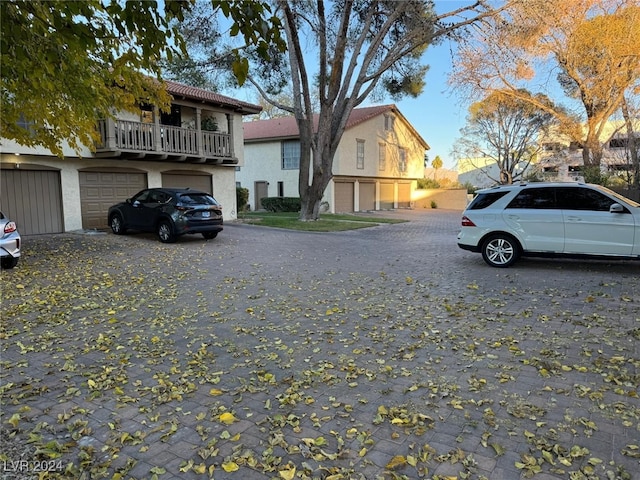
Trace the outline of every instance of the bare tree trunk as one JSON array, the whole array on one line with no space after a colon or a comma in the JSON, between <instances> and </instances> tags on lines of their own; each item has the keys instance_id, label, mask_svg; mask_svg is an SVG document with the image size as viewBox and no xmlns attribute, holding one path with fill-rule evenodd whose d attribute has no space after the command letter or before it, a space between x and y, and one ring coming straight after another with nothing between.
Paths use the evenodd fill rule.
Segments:
<instances>
[{"instance_id":1,"label":"bare tree trunk","mask_svg":"<svg viewBox=\"0 0 640 480\"><path fill-rule=\"evenodd\" d=\"M640 189L640 160L638 155L638 151L640 147L639 139L636 138L631 117L626 99L623 99L621 107L623 116L625 123L628 138L627 145L631 161L633 176L633 180L632 184L635 189Z\"/></svg>"}]
</instances>

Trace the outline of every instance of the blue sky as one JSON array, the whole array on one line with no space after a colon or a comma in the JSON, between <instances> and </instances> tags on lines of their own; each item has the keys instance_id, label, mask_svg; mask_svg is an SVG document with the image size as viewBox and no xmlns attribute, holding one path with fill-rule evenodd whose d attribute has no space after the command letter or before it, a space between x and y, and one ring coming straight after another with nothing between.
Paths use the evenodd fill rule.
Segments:
<instances>
[{"instance_id":1,"label":"blue sky","mask_svg":"<svg viewBox=\"0 0 640 480\"><path fill-rule=\"evenodd\" d=\"M465 124L468 111L468 104L463 104L461 99L447 83L447 78L452 69L452 55L455 55L456 44L446 39L441 44L428 47L423 56L423 61L430 67L425 78L426 85L422 94L417 98L407 98L395 103L401 112L431 147L428 153L430 162L439 154L445 168L454 169L456 162L451 153L454 143L461 136L459 131ZM470 0L435 0L436 12L440 14L453 11L463 6L467 6L474 3ZM385 103L392 102L388 99Z\"/></svg>"},{"instance_id":2,"label":"blue sky","mask_svg":"<svg viewBox=\"0 0 640 480\"><path fill-rule=\"evenodd\" d=\"M451 69L451 50L455 50L455 45L447 41L437 46L430 46L424 54L424 60L430 67L426 77L426 85L422 94L417 98L408 98L396 103L400 111L408 120L431 147L427 153L431 162L438 154L443 161L445 168L455 169L455 160L451 154L452 146L460 135L459 129L464 127L468 105L463 105L453 89L447 85L447 77Z\"/></svg>"}]
</instances>

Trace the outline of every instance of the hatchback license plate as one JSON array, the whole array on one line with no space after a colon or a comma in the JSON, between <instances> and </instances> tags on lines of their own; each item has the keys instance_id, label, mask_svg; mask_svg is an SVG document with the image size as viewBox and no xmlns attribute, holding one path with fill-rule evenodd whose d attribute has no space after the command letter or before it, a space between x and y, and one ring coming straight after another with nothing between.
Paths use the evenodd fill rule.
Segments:
<instances>
[{"instance_id":1,"label":"hatchback license plate","mask_svg":"<svg viewBox=\"0 0 640 480\"><path fill-rule=\"evenodd\" d=\"M204 218L208 218L210 217L210 213L209 211L206 211L202 212L202 217Z\"/></svg>"}]
</instances>

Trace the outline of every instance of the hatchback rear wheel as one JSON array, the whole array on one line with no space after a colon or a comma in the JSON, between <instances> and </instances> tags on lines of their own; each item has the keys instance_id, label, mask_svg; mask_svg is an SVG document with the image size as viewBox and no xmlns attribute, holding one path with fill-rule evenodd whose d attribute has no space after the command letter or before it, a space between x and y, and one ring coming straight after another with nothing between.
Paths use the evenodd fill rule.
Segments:
<instances>
[{"instance_id":1,"label":"hatchback rear wheel","mask_svg":"<svg viewBox=\"0 0 640 480\"><path fill-rule=\"evenodd\" d=\"M520 247L518 243L512 236L505 234L491 234L484 242L482 246L482 255L485 262L492 267L504 268L510 266L517 261L520 255Z\"/></svg>"}]
</instances>

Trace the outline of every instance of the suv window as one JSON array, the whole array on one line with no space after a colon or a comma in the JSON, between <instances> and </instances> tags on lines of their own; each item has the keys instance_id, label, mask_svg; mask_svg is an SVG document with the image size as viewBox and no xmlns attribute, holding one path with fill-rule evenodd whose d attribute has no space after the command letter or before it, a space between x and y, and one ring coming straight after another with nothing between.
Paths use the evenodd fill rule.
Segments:
<instances>
[{"instance_id":1,"label":"suv window","mask_svg":"<svg viewBox=\"0 0 640 480\"><path fill-rule=\"evenodd\" d=\"M555 188L527 188L518 193L518 195L508 204L506 208L521 209L553 209L557 208L555 198Z\"/></svg>"},{"instance_id":2,"label":"suv window","mask_svg":"<svg viewBox=\"0 0 640 480\"><path fill-rule=\"evenodd\" d=\"M186 194L182 194L178 197L181 204L188 205L218 205L218 203L211 195L202 193L197 193L192 193Z\"/></svg>"},{"instance_id":3,"label":"suv window","mask_svg":"<svg viewBox=\"0 0 640 480\"><path fill-rule=\"evenodd\" d=\"M587 188L558 188L558 203L561 208L569 210L608 211L615 200L597 191Z\"/></svg>"},{"instance_id":4,"label":"suv window","mask_svg":"<svg viewBox=\"0 0 640 480\"><path fill-rule=\"evenodd\" d=\"M469 205L467 209L470 210L477 210L487 208L509 192L505 190L506 191L502 191L483 193L479 193L472 201Z\"/></svg>"}]
</instances>

